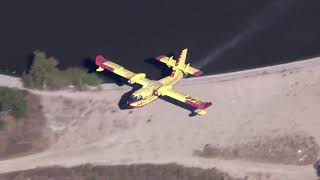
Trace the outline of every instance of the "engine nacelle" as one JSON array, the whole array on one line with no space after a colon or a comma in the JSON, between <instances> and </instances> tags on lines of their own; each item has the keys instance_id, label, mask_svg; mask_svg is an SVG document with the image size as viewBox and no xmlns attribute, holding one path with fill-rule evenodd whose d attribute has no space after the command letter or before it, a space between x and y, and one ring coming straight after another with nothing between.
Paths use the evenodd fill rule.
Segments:
<instances>
[{"instance_id":1,"label":"engine nacelle","mask_svg":"<svg viewBox=\"0 0 320 180\"><path fill-rule=\"evenodd\" d=\"M138 80L146 77L146 74L144 73L138 73L134 75L128 80L129 85L130 84L133 84L137 82Z\"/></svg>"}]
</instances>

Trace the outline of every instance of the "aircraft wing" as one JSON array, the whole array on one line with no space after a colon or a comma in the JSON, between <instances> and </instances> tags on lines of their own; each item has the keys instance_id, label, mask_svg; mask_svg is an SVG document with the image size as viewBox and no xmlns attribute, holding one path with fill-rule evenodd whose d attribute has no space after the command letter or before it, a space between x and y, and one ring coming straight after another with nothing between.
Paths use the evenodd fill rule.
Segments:
<instances>
[{"instance_id":1,"label":"aircraft wing","mask_svg":"<svg viewBox=\"0 0 320 180\"><path fill-rule=\"evenodd\" d=\"M96 70L96 71L100 72L104 70L107 70L119 75L120 76L125 78L128 79L130 84L136 83L142 85L142 86L146 86L149 84L150 80L146 78L145 79L145 74L141 73L139 73L137 74L129 70L128 70L121 66L106 59L101 55L98 55L96 58L96 65L100 67Z\"/></svg>"},{"instance_id":2,"label":"aircraft wing","mask_svg":"<svg viewBox=\"0 0 320 180\"><path fill-rule=\"evenodd\" d=\"M188 95L186 95L177 91L173 89L169 89L162 92L162 95L168 96L172 98L187 104L195 108L196 109L202 110L212 105L212 103L210 102L204 102L196 98L194 98Z\"/></svg>"}]
</instances>

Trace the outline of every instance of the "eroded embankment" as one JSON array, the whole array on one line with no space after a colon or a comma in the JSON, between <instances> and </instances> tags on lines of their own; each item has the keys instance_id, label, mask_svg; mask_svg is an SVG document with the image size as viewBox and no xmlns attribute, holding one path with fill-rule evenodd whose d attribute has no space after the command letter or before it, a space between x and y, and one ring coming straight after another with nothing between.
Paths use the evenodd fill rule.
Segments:
<instances>
[{"instance_id":1,"label":"eroded embankment","mask_svg":"<svg viewBox=\"0 0 320 180\"><path fill-rule=\"evenodd\" d=\"M134 165L101 166L95 166L87 164L71 168L58 167L58 166L53 167L39 168L31 170L15 172L0 175L0 180L24 180L28 179L37 180L51 180L55 179L60 180L105 180L107 179L118 180L178 180L240 180L241 179L234 178L225 173L218 170L214 168L210 169L205 169L185 167L175 164L154 165L150 164Z\"/></svg>"},{"instance_id":2,"label":"eroded embankment","mask_svg":"<svg viewBox=\"0 0 320 180\"><path fill-rule=\"evenodd\" d=\"M313 137L302 134L293 134L289 135L285 135L273 137L256 137L255 139L251 140L244 144L236 144L230 147L221 147L208 144L200 151L196 150L194 154L202 157L209 158L236 159L242 159L259 162L278 163L282 164L305 165L314 163L317 159L320 149L318 145Z\"/></svg>"},{"instance_id":3,"label":"eroded embankment","mask_svg":"<svg viewBox=\"0 0 320 180\"><path fill-rule=\"evenodd\" d=\"M1 113L0 116L2 122L4 126L0 131L0 159L6 159L14 157L21 156L37 152L44 150L49 146L50 142L49 129L46 128L46 119L42 112L42 106L40 102L40 97L26 91L23 91L24 97L28 104L26 112L26 117L20 119L16 119L8 113Z\"/></svg>"}]
</instances>

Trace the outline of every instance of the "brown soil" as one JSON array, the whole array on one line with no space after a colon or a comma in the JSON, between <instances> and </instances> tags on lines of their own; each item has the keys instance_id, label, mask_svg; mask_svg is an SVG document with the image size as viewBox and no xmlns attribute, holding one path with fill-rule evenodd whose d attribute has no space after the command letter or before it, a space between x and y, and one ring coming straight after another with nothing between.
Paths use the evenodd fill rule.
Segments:
<instances>
[{"instance_id":1,"label":"brown soil","mask_svg":"<svg viewBox=\"0 0 320 180\"><path fill-rule=\"evenodd\" d=\"M305 165L314 163L317 159L320 150L319 145L315 142L314 138L304 135L290 135L274 137L260 137L248 142L244 144L237 144L231 147L216 147L208 144L204 147L202 151L195 150L194 154L203 157L212 158L235 159L242 159L260 162L278 163L283 164Z\"/></svg>"},{"instance_id":2,"label":"brown soil","mask_svg":"<svg viewBox=\"0 0 320 180\"><path fill-rule=\"evenodd\" d=\"M18 120L8 114L1 114L1 120L4 124L4 128L0 130L0 159L5 159L28 154L41 151L47 148L49 144L49 138L44 134L50 134L45 132L46 130L46 122L41 110L42 109L39 97L25 91L24 90L24 95L26 100L28 104L26 117Z\"/></svg>"},{"instance_id":3,"label":"brown soil","mask_svg":"<svg viewBox=\"0 0 320 180\"><path fill-rule=\"evenodd\" d=\"M0 175L0 180L239 180L241 179L234 178L214 168L211 169L189 168L174 164L154 165L150 164L134 165L101 166L87 165L80 166L71 168L55 167L39 168L31 170L16 172L5 174Z\"/></svg>"}]
</instances>

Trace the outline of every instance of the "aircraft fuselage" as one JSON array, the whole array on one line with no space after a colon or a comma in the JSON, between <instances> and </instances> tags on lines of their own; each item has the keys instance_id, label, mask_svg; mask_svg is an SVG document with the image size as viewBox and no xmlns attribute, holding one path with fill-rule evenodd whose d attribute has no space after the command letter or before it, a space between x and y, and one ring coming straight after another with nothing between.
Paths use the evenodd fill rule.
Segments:
<instances>
[{"instance_id":1,"label":"aircraft fuselage","mask_svg":"<svg viewBox=\"0 0 320 180\"><path fill-rule=\"evenodd\" d=\"M136 108L145 106L145 105L150 103L157 99L161 94L161 92L169 88L173 88L171 87L176 84L178 81L182 79L184 75L182 71L178 70L174 70L170 76L164 78L157 81L153 81L149 82L148 86L144 87L141 88L134 92L128 101L128 104L130 108Z\"/></svg>"}]
</instances>

